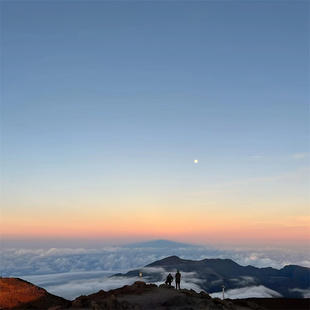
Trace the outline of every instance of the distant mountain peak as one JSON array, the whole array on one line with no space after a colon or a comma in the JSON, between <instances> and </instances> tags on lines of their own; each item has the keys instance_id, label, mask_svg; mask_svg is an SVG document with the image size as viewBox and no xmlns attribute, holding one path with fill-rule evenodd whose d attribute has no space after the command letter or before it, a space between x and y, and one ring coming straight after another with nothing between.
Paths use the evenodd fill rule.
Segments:
<instances>
[{"instance_id":1,"label":"distant mountain peak","mask_svg":"<svg viewBox=\"0 0 310 310\"><path fill-rule=\"evenodd\" d=\"M187 260L182 259L177 256L173 255L160 260L154 262L148 265L147 266L147 267L158 266L176 265L182 263Z\"/></svg>"}]
</instances>

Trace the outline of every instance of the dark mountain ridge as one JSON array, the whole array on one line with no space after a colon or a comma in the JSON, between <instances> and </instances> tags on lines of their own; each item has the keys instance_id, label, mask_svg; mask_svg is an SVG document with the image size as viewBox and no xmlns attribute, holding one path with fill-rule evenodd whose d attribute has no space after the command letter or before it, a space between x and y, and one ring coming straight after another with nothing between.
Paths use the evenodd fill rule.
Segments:
<instances>
[{"instance_id":1,"label":"dark mountain ridge","mask_svg":"<svg viewBox=\"0 0 310 310\"><path fill-rule=\"evenodd\" d=\"M184 273L196 273L196 279L201 280L201 289L209 293L221 292L223 284L228 289L234 289L249 286L257 286L262 285L280 294L284 297L291 298L303 298L303 292L310 289L310 268L294 265L288 265L279 270L271 267L264 268L260 268L252 266L242 266L238 264L230 259L205 259L197 261L194 260L182 259L176 256L172 256L156 261L148 265L141 269L130 271L122 276L131 277L138 276L142 269L145 278L150 282L166 281L162 273L156 271L157 266L163 269L168 273L178 270Z\"/></svg>"}]
</instances>

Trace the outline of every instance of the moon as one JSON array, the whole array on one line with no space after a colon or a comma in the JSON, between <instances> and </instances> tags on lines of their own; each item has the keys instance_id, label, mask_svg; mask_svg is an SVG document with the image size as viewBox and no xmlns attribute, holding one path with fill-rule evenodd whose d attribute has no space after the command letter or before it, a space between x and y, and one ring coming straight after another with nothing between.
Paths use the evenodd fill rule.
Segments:
<instances>
[{"instance_id":1,"label":"moon","mask_svg":"<svg viewBox=\"0 0 310 310\"><path fill-rule=\"evenodd\" d=\"M196 160L195 158L194 163L197 164L198 162L197 158Z\"/></svg>"}]
</instances>

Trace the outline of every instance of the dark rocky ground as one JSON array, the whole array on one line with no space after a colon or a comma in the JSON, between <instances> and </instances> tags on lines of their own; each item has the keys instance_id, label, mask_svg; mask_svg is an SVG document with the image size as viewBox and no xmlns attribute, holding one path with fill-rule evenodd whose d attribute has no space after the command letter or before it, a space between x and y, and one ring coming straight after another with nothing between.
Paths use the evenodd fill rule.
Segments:
<instances>
[{"instance_id":1,"label":"dark rocky ground","mask_svg":"<svg viewBox=\"0 0 310 310\"><path fill-rule=\"evenodd\" d=\"M106 292L102 290L96 293L86 296L81 296L72 301L69 301L49 293L45 290L21 279L15 278L0 278L0 310L17 309L47 309L51 310L74 309L91 309L95 310L106 309L112 310L116 309L149 310L210 310L264 310L268 309L291 310L306 310L310 309L309 299L265 298L257 298L233 300L222 300L218 298L211 298L207 293L203 292L198 293L192 290L183 289L178 291L172 287L165 285L146 284L145 282L139 281L131 285Z\"/></svg>"}]
</instances>

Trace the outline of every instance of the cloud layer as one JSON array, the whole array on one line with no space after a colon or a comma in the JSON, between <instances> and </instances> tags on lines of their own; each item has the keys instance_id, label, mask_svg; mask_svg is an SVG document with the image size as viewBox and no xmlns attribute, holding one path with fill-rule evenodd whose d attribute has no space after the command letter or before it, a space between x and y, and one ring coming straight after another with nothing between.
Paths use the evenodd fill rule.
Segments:
<instances>
[{"instance_id":1,"label":"cloud layer","mask_svg":"<svg viewBox=\"0 0 310 310\"><path fill-rule=\"evenodd\" d=\"M230 249L203 247L156 248L103 247L90 249L84 248L62 248L40 249L33 250L27 249L17 249L9 248L1 249L1 257L0 268L2 276L18 276L75 272L98 271L114 271L136 269L147 265L155 261L171 255L176 255L182 258L187 259L199 260L206 258L230 258L242 266L250 265L258 267L273 267L279 269L289 264L295 264L303 266L310 267L307 249L278 249L268 248L251 250L243 248Z\"/></svg>"},{"instance_id":2,"label":"cloud layer","mask_svg":"<svg viewBox=\"0 0 310 310\"><path fill-rule=\"evenodd\" d=\"M107 278L113 274L122 273L135 269L148 270L143 267L155 261L171 255L176 255L182 258L196 260L207 258L230 258L242 266L251 265L258 267L273 267L279 269L288 264L295 264L310 267L308 255L306 249L295 250L267 248L254 250L242 248L229 249L225 248L195 247L158 248L134 247L113 247L109 246L98 248L62 248L40 249L5 248L1 250L0 270L3 277L20 277L46 289L50 292L68 299L72 299L82 294L90 294L102 289L107 290L120 287L126 284L132 284L138 278L130 278L126 280L117 277ZM253 279L243 278L238 280L251 287L250 291L227 291L228 296L249 296L250 293L255 296L267 297L272 295L273 293L261 287L254 287ZM201 291L199 281L194 273L183 273L182 278L182 287ZM166 271L160 270L161 278L156 284L162 284L167 276ZM147 277L143 280L148 282Z\"/></svg>"}]
</instances>

